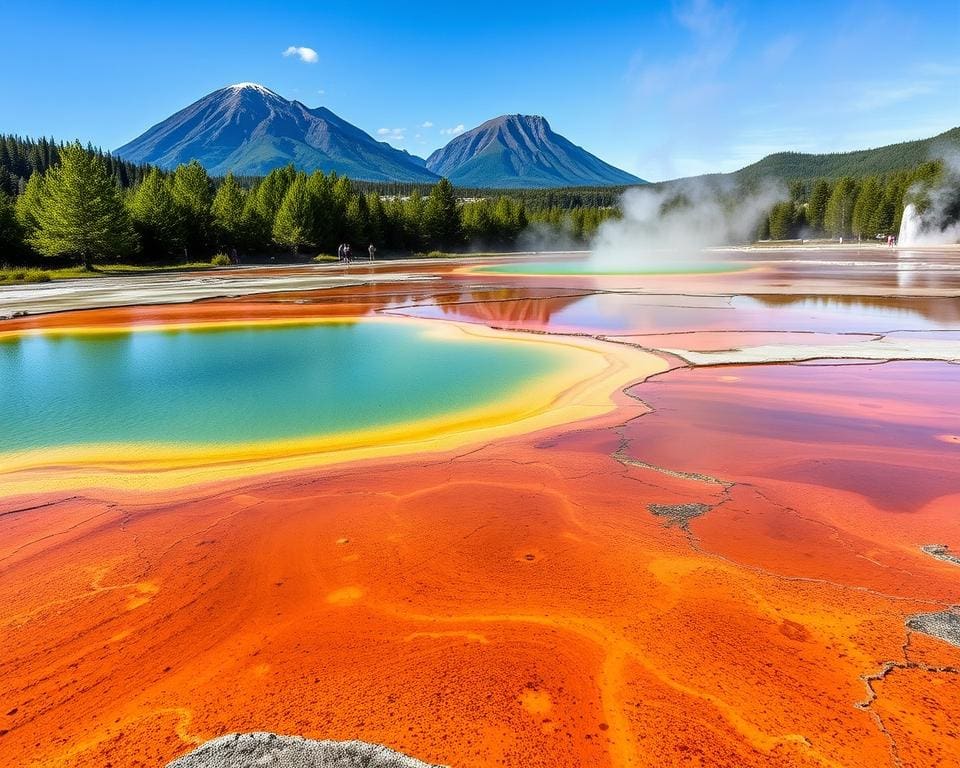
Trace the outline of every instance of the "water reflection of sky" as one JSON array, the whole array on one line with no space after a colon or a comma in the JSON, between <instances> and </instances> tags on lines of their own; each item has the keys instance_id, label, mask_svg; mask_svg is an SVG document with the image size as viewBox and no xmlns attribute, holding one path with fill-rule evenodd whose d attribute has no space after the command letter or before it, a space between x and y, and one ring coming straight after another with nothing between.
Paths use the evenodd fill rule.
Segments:
<instances>
[{"instance_id":1,"label":"water reflection of sky","mask_svg":"<svg viewBox=\"0 0 960 768\"><path fill-rule=\"evenodd\" d=\"M503 327L605 333L657 333L696 330L812 331L828 333L861 332L873 333L900 330L960 330L960 299L946 297L918 298L777 295L720 297L652 296L636 294L608 293L545 298L514 292L493 299L468 294L400 309L402 313L423 317L476 322Z\"/></svg>"}]
</instances>

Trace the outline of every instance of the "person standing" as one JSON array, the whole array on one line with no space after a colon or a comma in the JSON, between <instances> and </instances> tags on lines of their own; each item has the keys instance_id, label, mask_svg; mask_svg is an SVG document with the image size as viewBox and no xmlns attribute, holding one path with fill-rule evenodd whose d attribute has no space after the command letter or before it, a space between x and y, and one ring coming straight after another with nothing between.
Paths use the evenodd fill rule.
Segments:
<instances>
[{"instance_id":1,"label":"person standing","mask_svg":"<svg viewBox=\"0 0 960 768\"><path fill-rule=\"evenodd\" d=\"M351 264L352 250L351 245L347 242L344 246L344 257L347 264Z\"/></svg>"},{"instance_id":2,"label":"person standing","mask_svg":"<svg viewBox=\"0 0 960 768\"><path fill-rule=\"evenodd\" d=\"M374 261L375 259L377 248L371 243L368 248L369 258L370 261Z\"/></svg>"},{"instance_id":3,"label":"person standing","mask_svg":"<svg viewBox=\"0 0 960 768\"><path fill-rule=\"evenodd\" d=\"M338 245L337 254L338 262L344 262L344 255L345 247L343 243Z\"/></svg>"}]
</instances>

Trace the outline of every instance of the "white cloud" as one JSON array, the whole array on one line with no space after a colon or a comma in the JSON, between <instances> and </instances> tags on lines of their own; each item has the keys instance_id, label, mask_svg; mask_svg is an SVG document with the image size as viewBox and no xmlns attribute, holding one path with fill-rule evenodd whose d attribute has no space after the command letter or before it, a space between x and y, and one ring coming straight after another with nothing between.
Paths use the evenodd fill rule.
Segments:
<instances>
[{"instance_id":1,"label":"white cloud","mask_svg":"<svg viewBox=\"0 0 960 768\"><path fill-rule=\"evenodd\" d=\"M390 128L382 127L377 130L378 136L384 137L385 140L398 143L404 141L406 137L405 134L407 130L406 128Z\"/></svg>"},{"instance_id":2,"label":"white cloud","mask_svg":"<svg viewBox=\"0 0 960 768\"><path fill-rule=\"evenodd\" d=\"M428 129L434 127L434 123L430 121L426 121L420 125L421 128Z\"/></svg>"},{"instance_id":3,"label":"white cloud","mask_svg":"<svg viewBox=\"0 0 960 768\"><path fill-rule=\"evenodd\" d=\"M325 95L326 91L323 89L319 89L318 91L317 89L317 94L321 95Z\"/></svg>"},{"instance_id":4,"label":"white cloud","mask_svg":"<svg viewBox=\"0 0 960 768\"><path fill-rule=\"evenodd\" d=\"M461 123L454 127L441 129L439 133L446 135L457 135L464 132L466 130L464 124Z\"/></svg>"},{"instance_id":5,"label":"white cloud","mask_svg":"<svg viewBox=\"0 0 960 768\"><path fill-rule=\"evenodd\" d=\"M317 51L309 47L299 46L290 46L281 53L286 57L295 56L305 63L317 63L319 59Z\"/></svg>"}]
</instances>

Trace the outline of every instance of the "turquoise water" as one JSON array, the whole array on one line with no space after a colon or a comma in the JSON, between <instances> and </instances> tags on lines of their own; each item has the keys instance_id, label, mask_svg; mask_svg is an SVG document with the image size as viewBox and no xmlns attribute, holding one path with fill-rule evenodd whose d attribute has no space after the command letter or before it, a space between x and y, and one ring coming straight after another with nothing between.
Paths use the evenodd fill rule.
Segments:
<instances>
[{"instance_id":1,"label":"turquoise water","mask_svg":"<svg viewBox=\"0 0 960 768\"><path fill-rule=\"evenodd\" d=\"M149 330L117 333L24 336L0 342L0 452L48 446L116 442L216 444L304 437L389 425L487 403L563 365L561 353L547 345L428 338L422 326L402 323L347 322L289 326L248 326L201 330Z\"/></svg>"},{"instance_id":2,"label":"turquoise water","mask_svg":"<svg viewBox=\"0 0 960 768\"><path fill-rule=\"evenodd\" d=\"M675 265L665 264L642 264L632 268L609 268L599 264L594 264L587 260L565 260L563 261L543 261L515 262L477 267L476 272L503 274L560 275L589 275L604 276L627 275L667 275L729 272L742 270L746 266L719 262L694 262L682 261Z\"/></svg>"}]
</instances>

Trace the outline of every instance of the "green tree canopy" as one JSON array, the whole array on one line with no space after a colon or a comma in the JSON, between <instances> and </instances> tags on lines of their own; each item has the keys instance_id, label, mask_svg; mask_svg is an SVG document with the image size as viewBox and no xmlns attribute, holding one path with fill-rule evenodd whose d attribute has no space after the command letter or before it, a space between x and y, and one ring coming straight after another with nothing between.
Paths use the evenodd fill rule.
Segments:
<instances>
[{"instance_id":1,"label":"green tree canopy","mask_svg":"<svg viewBox=\"0 0 960 768\"><path fill-rule=\"evenodd\" d=\"M6 256L13 255L18 255L23 248L23 232L16 216L14 202L6 193L0 191L0 252Z\"/></svg>"},{"instance_id":2,"label":"green tree canopy","mask_svg":"<svg viewBox=\"0 0 960 768\"><path fill-rule=\"evenodd\" d=\"M296 174L292 164L282 168L278 168L271 171L263 179L258 186L256 192L257 211L264 221L273 222L286 193Z\"/></svg>"},{"instance_id":3,"label":"green tree canopy","mask_svg":"<svg viewBox=\"0 0 960 768\"><path fill-rule=\"evenodd\" d=\"M366 195L367 221L367 237L370 243L377 245L383 242L386 223L386 212L382 201L379 194L375 192L371 192Z\"/></svg>"},{"instance_id":4,"label":"green tree canopy","mask_svg":"<svg viewBox=\"0 0 960 768\"><path fill-rule=\"evenodd\" d=\"M24 234L27 239L32 238L39 226L37 219L37 213L39 209L43 192L44 179L42 174L34 171L30 176L21 194L16 198L15 207L16 219Z\"/></svg>"},{"instance_id":5,"label":"green tree canopy","mask_svg":"<svg viewBox=\"0 0 960 768\"><path fill-rule=\"evenodd\" d=\"M182 248L182 233L179 218L179 213L172 194L170 182L156 169L152 169L138 186L134 189L127 202L127 206L135 229L139 235L144 255L150 258L158 258L176 253Z\"/></svg>"},{"instance_id":6,"label":"green tree canopy","mask_svg":"<svg viewBox=\"0 0 960 768\"><path fill-rule=\"evenodd\" d=\"M774 240L785 240L791 238L795 221L795 205L793 201L783 201L775 205L770 214L769 219L769 237Z\"/></svg>"},{"instance_id":7,"label":"green tree canopy","mask_svg":"<svg viewBox=\"0 0 960 768\"><path fill-rule=\"evenodd\" d=\"M196 160L187 164L178 166L173 175L172 194L180 216L184 243L191 254L200 254L206 252L212 247L214 238L213 219L211 208L213 197L213 184L206 171Z\"/></svg>"},{"instance_id":8,"label":"green tree canopy","mask_svg":"<svg viewBox=\"0 0 960 768\"><path fill-rule=\"evenodd\" d=\"M897 210L900 204L896 189L890 187L885 192L873 212L869 223L870 229L874 234L887 235L897 235L899 228Z\"/></svg>"},{"instance_id":9,"label":"green tree canopy","mask_svg":"<svg viewBox=\"0 0 960 768\"><path fill-rule=\"evenodd\" d=\"M424 232L424 202L419 192L415 189L403 203L403 238L405 246L415 250L423 247L425 241Z\"/></svg>"},{"instance_id":10,"label":"green tree canopy","mask_svg":"<svg viewBox=\"0 0 960 768\"><path fill-rule=\"evenodd\" d=\"M309 243L310 234L313 230L312 208L307 190L307 179L305 174L298 173L290 185L277 212L273 227L273 239L279 245L291 248L296 254L300 247Z\"/></svg>"},{"instance_id":11,"label":"green tree canopy","mask_svg":"<svg viewBox=\"0 0 960 768\"><path fill-rule=\"evenodd\" d=\"M876 210L883 200L883 188L879 177L868 177L863 184L856 198L852 215L852 230L854 234L862 238L873 238L878 232L873 227Z\"/></svg>"},{"instance_id":12,"label":"green tree canopy","mask_svg":"<svg viewBox=\"0 0 960 768\"><path fill-rule=\"evenodd\" d=\"M213 200L211 208L217 235L218 245L235 248L242 244L244 240L244 221L245 199L244 191L237 182L232 172L229 172L219 187Z\"/></svg>"},{"instance_id":13,"label":"green tree canopy","mask_svg":"<svg viewBox=\"0 0 960 768\"><path fill-rule=\"evenodd\" d=\"M307 192L313 213L312 230L310 240L320 248L329 252L334 252L339 244L337 238L340 231L340 226L335 214L335 206L333 198L332 179L320 171L316 171L307 178Z\"/></svg>"},{"instance_id":14,"label":"green tree canopy","mask_svg":"<svg viewBox=\"0 0 960 768\"><path fill-rule=\"evenodd\" d=\"M52 167L45 176L39 205L35 213L37 228L29 240L39 253L49 256L68 256L78 258L88 270L94 261L124 256L132 252L137 244L136 236L115 180L109 173L102 159L76 143L64 146L60 152L60 165Z\"/></svg>"},{"instance_id":15,"label":"green tree canopy","mask_svg":"<svg viewBox=\"0 0 960 768\"><path fill-rule=\"evenodd\" d=\"M354 194L350 199L346 207L347 242L360 246L368 241L369 215L365 197L361 194Z\"/></svg>"},{"instance_id":16,"label":"green tree canopy","mask_svg":"<svg viewBox=\"0 0 960 768\"><path fill-rule=\"evenodd\" d=\"M451 183L444 177L433 188L427 201L423 214L423 229L429 245L435 247L451 247L461 244L463 237L460 207Z\"/></svg>"},{"instance_id":17,"label":"green tree canopy","mask_svg":"<svg viewBox=\"0 0 960 768\"><path fill-rule=\"evenodd\" d=\"M825 229L832 237L843 237L851 234L853 224L852 219L857 190L856 181L850 177L844 177L839 180L834 187L827 204L824 219Z\"/></svg>"},{"instance_id":18,"label":"green tree canopy","mask_svg":"<svg viewBox=\"0 0 960 768\"><path fill-rule=\"evenodd\" d=\"M832 189L830 184L827 180L821 179L814 186L806 207L806 214L807 222L811 229L816 233L820 233L824 231L824 220L827 204L830 198Z\"/></svg>"}]
</instances>

